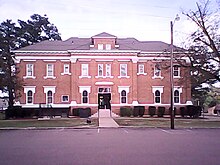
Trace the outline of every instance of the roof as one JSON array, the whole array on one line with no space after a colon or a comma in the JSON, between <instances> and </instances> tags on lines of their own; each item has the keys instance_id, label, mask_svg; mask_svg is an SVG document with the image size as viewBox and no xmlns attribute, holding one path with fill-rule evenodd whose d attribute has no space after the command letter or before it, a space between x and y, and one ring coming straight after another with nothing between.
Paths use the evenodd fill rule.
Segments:
<instances>
[{"instance_id":1,"label":"roof","mask_svg":"<svg viewBox=\"0 0 220 165\"><path fill-rule=\"evenodd\" d=\"M118 50L137 50L149 52L164 52L170 49L170 44L160 41L140 41L134 38L118 38L115 36L105 32L98 34L90 38L84 38L72 37L64 41L43 41L20 49L17 51L56 51L77 50L91 50L90 46L94 43L91 41L95 38L115 38L116 42L116 45L119 45Z\"/></svg>"}]
</instances>

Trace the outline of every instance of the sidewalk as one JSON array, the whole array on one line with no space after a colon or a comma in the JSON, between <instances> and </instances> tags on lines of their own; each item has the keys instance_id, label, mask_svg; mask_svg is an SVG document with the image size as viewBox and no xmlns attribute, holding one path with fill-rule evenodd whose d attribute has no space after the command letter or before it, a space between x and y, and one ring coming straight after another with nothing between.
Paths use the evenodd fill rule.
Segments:
<instances>
[{"instance_id":1,"label":"sidewalk","mask_svg":"<svg viewBox=\"0 0 220 165\"><path fill-rule=\"evenodd\" d=\"M113 113L112 114L110 110L100 110L99 113L99 126L97 127L102 128L118 128L119 126L113 119L112 117L119 117L119 116ZM93 117L98 117L98 113L97 113L93 115L91 116Z\"/></svg>"}]
</instances>

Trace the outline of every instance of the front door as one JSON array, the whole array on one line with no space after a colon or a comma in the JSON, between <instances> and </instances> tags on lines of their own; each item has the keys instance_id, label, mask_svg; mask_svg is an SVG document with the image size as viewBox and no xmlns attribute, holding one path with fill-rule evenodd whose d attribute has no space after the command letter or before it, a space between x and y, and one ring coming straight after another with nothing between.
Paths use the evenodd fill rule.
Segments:
<instances>
[{"instance_id":1,"label":"front door","mask_svg":"<svg viewBox=\"0 0 220 165\"><path fill-rule=\"evenodd\" d=\"M111 109L111 102L110 104L111 96L110 89L108 88L99 88L98 99L98 106L99 104L98 108L101 109ZM103 92L100 92L101 90L102 89L105 89L103 90L101 91Z\"/></svg>"}]
</instances>

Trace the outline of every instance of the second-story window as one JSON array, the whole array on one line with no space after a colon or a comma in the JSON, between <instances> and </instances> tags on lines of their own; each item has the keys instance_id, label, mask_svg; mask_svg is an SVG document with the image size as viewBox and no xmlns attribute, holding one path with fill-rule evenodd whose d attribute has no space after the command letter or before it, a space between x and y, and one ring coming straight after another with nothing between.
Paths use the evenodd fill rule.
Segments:
<instances>
[{"instance_id":1,"label":"second-story window","mask_svg":"<svg viewBox=\"0 0 220 165\"><path fill-rule=\"evenodd\" d=\"M69 68L69 64L64 64L64 74L69 74L70 73Z\"/></svg>"},{"instance_id":2,"label":"second-story window","mask_svg":"<svg viewBox=\"0 0 220 165\"><path fill-rule=\"evenodd\" d=\"M54 65L52 64L47 64L47 76L49 77L53 77L54 75Z\"/></svg>"},{"instance_id":3,"label":"second-story window","mask_svg":"<svg viewBox=\"0 0 220 165\"><path fill-rule=\"evenodd\" d=\"M34 65L32 64L27 64L26 67L26 76L29 77L33 77L34 75L33 71Z\"/></svg>"},{"instance_id":4,"label":"second-story window","mask_svg":"<svg viewBox=\"0 0 220 165\"><path fill-rule=\"evenodd\" d=\"M161 77L161 68L160 64L157 63L154 68L154 77Z\"/></svg>"},{"instance_id":5,"label":"second-story window","mask_svg":"<svg viewBox=\"0 0 220 165\"><path fill-rule=\"evenodd\" d=\"M103 64L98 64L98 76L101 77L103 76Z\"/></svg>"},{"instance_id":6,"label":"second-story window","mask_svg":"<svg viewBox=\"0 0 220 165\"><path fill-rule=\"evenodd\" d=\"M106 77L111 77L111 64L106 64Z\"/></svg>"},{"instance_id":7,"label":"second-story window","mask_svg":"<svg viewBox=\"0 0 220 165\"><path fill-rule=\"evenodd\" d=\"M82 66L82 71L81 75L85 77L88 76L88 64L82 64L81 68Z\"/></svg>"},{"instance_id":8,"label":"second-story window","mask_svg":"<svg viewBox=\"0 0 220 165\"><path fill-rule=\"evenodd\" d=\"M144 74L144 64L139 64L138 67L138 73L140 74Z\"/></svg>"},{"instance_id":9,"label":"second-story window","mask_svg":"<svg viewBox=\"0 0 220 165\"><path fill-rule=\"evenodd\" d=\"M173 67L173 73L174 79L176 77L180 77L180 67L176 65Z\"/></svg>"},{"instance_id":10,"label":"second-story window","mask_svg":"<svg viewBox=\"0 0 220 165\"><path fill-rule=\"evenodd\" d=\"M120 76L122 77L126 77L127 75L127 64L120 64Z\"/></svg>"}]
</instances>

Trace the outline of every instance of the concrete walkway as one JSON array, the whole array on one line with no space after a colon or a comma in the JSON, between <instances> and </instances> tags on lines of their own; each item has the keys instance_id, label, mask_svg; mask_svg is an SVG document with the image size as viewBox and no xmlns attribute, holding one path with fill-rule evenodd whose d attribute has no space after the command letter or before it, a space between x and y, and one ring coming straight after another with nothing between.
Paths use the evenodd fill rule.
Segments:
<instances>
[{"instance_id":1,"label":"concrete walkway","mask_svg":"<svg viewBox=\"0 0 220 165\"><path fill-rule=\"evenodd\" d=\"M119 117L119 116L115 114L110 112L110 110L107 110L103 109L105 110L100 110L99 113L99 127L102 128L118 128L119 126L113 119L112 117ZM92 117L98 117L98 111L97 113L91 116Z\"/></svg>"}]
</instances>

